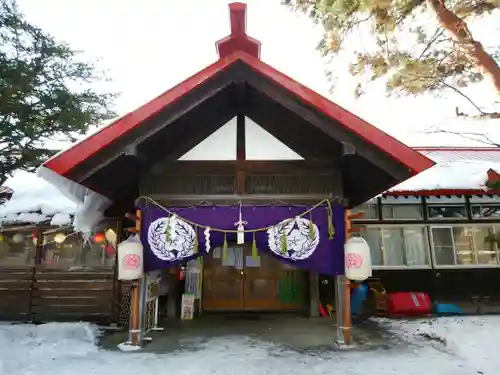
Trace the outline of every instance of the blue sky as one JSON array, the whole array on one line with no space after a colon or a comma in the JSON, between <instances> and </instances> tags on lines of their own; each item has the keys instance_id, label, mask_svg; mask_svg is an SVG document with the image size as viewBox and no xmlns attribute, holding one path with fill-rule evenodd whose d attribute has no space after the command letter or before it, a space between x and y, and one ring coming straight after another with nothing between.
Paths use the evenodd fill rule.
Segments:
<instances>
[{"instance_id":1,"label":"blue sky","mask_svg":"<svg viewBox=\"0 0 500 375\"><path fill-rule=\"evenodd\" d=\"M217 59L214 42L229 33L227 0L192 0L186 1L162 0L98 0L18 0L20 8L28 19L60 39L70 43L73 48L84 51L86 57L99 60L99 67L106 70L111 83L103 84L102 88L122 93L115 106L120 115L130 111L193 74ZM478 123L459 120L454 117L455 106L466 108L465 103L455 96L437 98L430 96L415 98L386 98L381 85L374 85L369 94L356 101L352 94L354 80L347 72L349 52L344 53L331 66L340 78L334 94L328 94L329 85L324 75L325 65L315 47L322 31L314 27L308 19L299 14L294 14L279 4L281 0L248 0L248 33L262 42L262 59L293 78L323 94L392 135L412 146L433 145L468 145L475 144L460 137L425 133L431 128L436 127L458 131L474 131L487 132L500 142L500 120ZM485 44L499 42L500 30L494 18L471 26L474 35ZM485 84L474 89L475 97L488 104L495 93ZM349 43L357 48L363 41L363 35L355 35Z\"/></svg>"}]
</instances>

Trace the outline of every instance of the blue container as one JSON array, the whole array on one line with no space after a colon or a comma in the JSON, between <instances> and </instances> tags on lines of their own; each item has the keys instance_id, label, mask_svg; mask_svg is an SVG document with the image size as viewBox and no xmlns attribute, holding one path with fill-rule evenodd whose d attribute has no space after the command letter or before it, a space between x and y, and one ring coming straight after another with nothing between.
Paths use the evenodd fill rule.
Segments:
<instances>
[{"instance_id":1,"label":"blue container","mask_svg":"<svg viewBox=\"0 0 500 375\"><path fill-rule=\"evenodd\" d=\"M451 304L436 304L434 308L434 310L435 314L441 316L460 315L463 313L461 308L459 306Z\"/></svg>"},{"instance_id":2,"label":"blue container","mask_svg":"<svg viewBox=\"0 0 500 375\"><path fill-rule=\"evenodd\" d=\"M351 293L351 299L350 303L351 311L351 315L357 315L361 309L368 296L369 291L369 287L365 284L361 284L358 288L354 288Z\"/></svg>"}]
</instances>

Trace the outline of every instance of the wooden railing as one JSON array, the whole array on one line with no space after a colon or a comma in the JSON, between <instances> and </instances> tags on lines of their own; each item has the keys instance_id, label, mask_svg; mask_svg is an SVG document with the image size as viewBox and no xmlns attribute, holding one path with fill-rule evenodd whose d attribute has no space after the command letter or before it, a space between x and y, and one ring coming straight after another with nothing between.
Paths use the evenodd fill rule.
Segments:
<instances>
[{"instance_id":1,"label":"wooden railing","mask_svg":"<svg viewBox=\"0 0 500 375\"><path fill-rule=\"evenodd\" d=\"M66 270L49 269L45 267L27 267L23 268L0 268L0 320L9 320L32 322L70 321L86 321L102 323L108 323L116 320L118 315L118 305L119 295L116 291L117 284L114 280L114 271L111 269L70 271Z\"/></svg>"}]
</instances>

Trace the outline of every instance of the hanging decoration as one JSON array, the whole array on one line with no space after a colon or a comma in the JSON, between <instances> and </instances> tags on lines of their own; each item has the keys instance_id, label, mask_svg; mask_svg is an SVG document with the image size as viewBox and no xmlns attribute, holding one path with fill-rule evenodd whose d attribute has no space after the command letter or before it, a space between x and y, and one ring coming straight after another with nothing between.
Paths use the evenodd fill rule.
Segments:
<instances>
[{"instance_id":1,"label":"hanging decoration","mask_svg":"<svg viewBox=\"0 0 500 375\"><path fill-rule=\"evenodd\" d=\"M205 250L207 253L210 252L211 248L210 237L210 227L206 227L204 231L205 241Z\"/></svg>"},{"instance_id":2,"label":"hanging decoration","mask_svg":"<svg viewBox=\"0 0 500 375\"><path fill-rule=\"evenodd\" d=\"M252 246L251 252L253 260L258 258L258 251L256 241L256 235L254 231L253 235Z\"/></svg>"},{"instance_id":3,"label":"hanging decoration","mask_svg":"<svg viewBox=\"0 0 500 375\"><path fill-rule=\"evenodd\" d=\"M371 254L368 243L361 237L351 237L346 242L344 247L345 251L345 275L350 280L359 281L363 281L372 276Z\"/></svg>"},{"instance_id":4,"label":"hanging decoration","mask_svg":"<svg viewBox=\"0 0 500 375\"><path fill-rule=\"evenodd\" d=\"M227 237L227 233L224 233L224 237L223 250L222 248L223 253L222 257L223 261L227 260L228 254L228 246Z\"/></svg>"},{"instance_id":5,"label":"hanging decoration","mask_svg":"<svg viewBox=\"0 0 500 375\"><path fill-rule=\"evenodd\" d=\"M117 249L118 263L118 280L129 281L139 279L143 273L143 246L138 236L133 236L119 244Z\"/></svg>"},{"instance_id":6,"label":"hanging decoration","mask_svg":"<svg viewBox=\"0 0 500 375\"><path fill-rule=\"evenodd\" d=\"M230 243L244 244L246 233L250 234L252 258L257 259L260 251L266 251L285 262L290 262L296 267L314 270L325 274L336 275L344 272L343 243L344 209L338 205L334 205L328 200L324 200L311 207L283 205L255 206L201 206L177 208L166 208L149 198L143 197L138 199L138 207L143 214L141 240L145 247L144 267L147 271L181 264L198 256L207 254L214 248L221 246L221 257L227 260ZM340 228L335 236L335 225ZM200 242L200 234L203 238Z\"/></svg>"},{"instance_id":7,"label":"hanging decoration","mask_svg":"<svg viewBox=\"0 0 500 375\"><path fill-rule=\"evenodd\" d=\"M185 259L195 254L196 236L196 232L192 225L174 215L167 217L161 217L150 224L147 233L147 241L152 251L159 259L167 261L173 261Z\"/></svg>"},{"instance_id":8,"label":"hanging decoration","mask_svg":"<svg viewBox=\"0 0 500 375\"><path fill-rule=\"evenodd\" d=\"M105 234L101 233L98 233L94 235L94 241L96 244L100 244L104 242L105 240Z\"/></svg>"},{"instance_id":9,"label":"hanging decoration","mask_svg":"<svg viewBox=\"0 0 500 375\"><path fill-rule=\"evenodd\" d=\"M242 220L242 207L240 202L239 209L239 220L233 224L235 225L233 226L237 227L237 244L242 245L240 244L244 244L244 236L245 230L244 225L248 225L248 222Z\"/></svg>"},{"instance_id":10,"label":"hanging decoration","mask_svg":"<svg viewBox=\"0 0 500 375\"><path fill-rule=\"evenodd\" d=\"M268 244L271 251L277 255L292 260L303 260L309 258L314 252L318 246L320 238L318 227L310 220L298 216L292 220L289 219L285 220L268 230L269 240Z\"/></svg>"},{"instance_id":11,"label":"hanging decoration","mask_svg":"<svg viewBox=\"0 0 500 375\"><path fill-rule=\"evenodd\" d=\"M66 239L66 235L63 233L57 233L54 237L54 242L56 242L58 244L62 244Z\"/></svg>"},{"instance_id":12,"label":"hanging decoration","mask_svg":"<svg viewBox=\"0 0 500 375\"><path fill-rule=\"evenodd\" d=\"M12 240L14 243L18 244L24 242L24 238L23 234L19 233L17 233L13 235Z\"/></svg>"},{"instance_id":13,"label":"hanging decoration","mask_svg":"<svg viewBox=\"0 0 500 375\"><path fill-rule=\"evenodd\" d=\"M112 229L110 228L105 231L105 238L108 243L112 245L110 246L116 247L117 243L117 235L115 231Z\"/></svg>"}]
</instances>

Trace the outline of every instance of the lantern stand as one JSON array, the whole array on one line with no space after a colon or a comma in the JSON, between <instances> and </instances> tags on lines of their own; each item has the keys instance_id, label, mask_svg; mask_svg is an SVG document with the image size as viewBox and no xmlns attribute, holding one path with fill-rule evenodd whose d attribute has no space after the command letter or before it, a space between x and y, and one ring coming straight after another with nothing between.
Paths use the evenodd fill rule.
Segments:
<instances>
[{"instance_id":1,"label":"lantern stand","mask_svg":"<svg viewBox=\"0 0 500 375\"><path fill-rule=\"evenodd\" d=\"M139 346L140 340L141 328L141 301L141 297L139 288L142 280L132 282L131 310L130 320L129 325L129 337L128 341L130 342L132 346ZM135 233L140 237L141 221L141 211L136 209L135 228Z\"/></svg>"},{"instance_id":2,"label":"lantern stand","mask_svg":"<svg viewBox=\"0 0 500 375\"><path fill-rule=\"evenodd\" d=\"M351 282L346 275L346 274L337 276L336 281L337 320L337 334L339 342L345 345L352 345L352 340L351 329L352 325L351 318ZM364 216L363 212L352 214L347 208L345 211L345 242L347 243L353 232L359 232L359 228L352 228L352 220L360 218Z\"/></svg>"},{"instance_id":3,"label":"lantern stand","mask_svg":"<svg viewBox=\"0 0 500 375\"><path fill-rule=\"evenodd\" d=\"M344 275L342 276L344 288L344 298L343 300L344 304L344 308L342 312L343 316L343 340L345 345L351 345L352 340L351 333L351 317L350 300L351 284L349 279ZM351 225L350 210L345 210L345 241L349 240L351 233Z\"/></svg>"}]
</instances>

